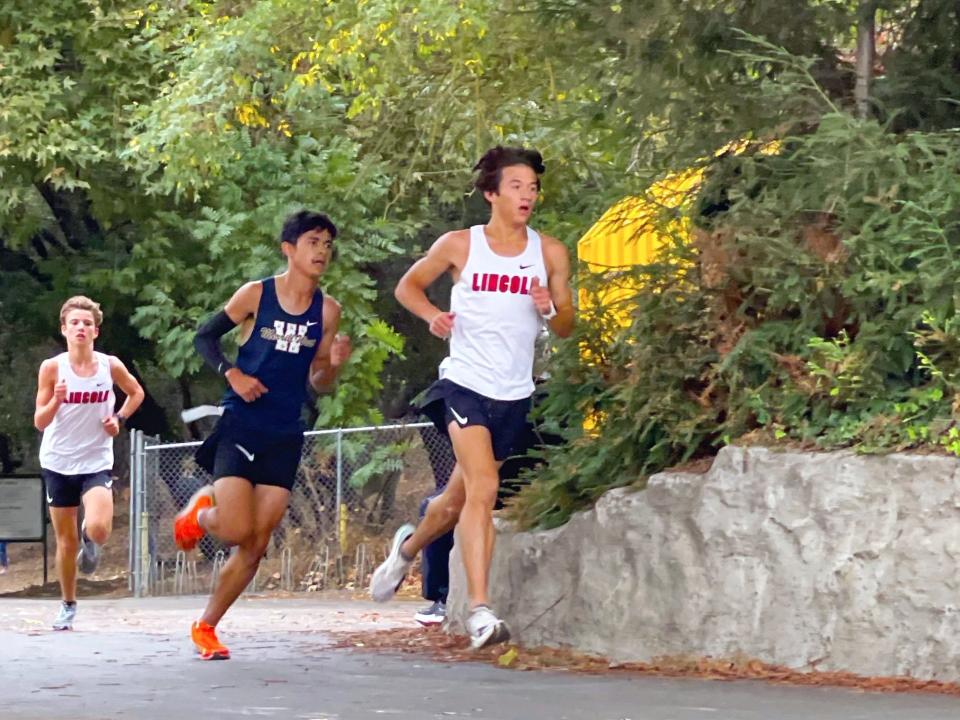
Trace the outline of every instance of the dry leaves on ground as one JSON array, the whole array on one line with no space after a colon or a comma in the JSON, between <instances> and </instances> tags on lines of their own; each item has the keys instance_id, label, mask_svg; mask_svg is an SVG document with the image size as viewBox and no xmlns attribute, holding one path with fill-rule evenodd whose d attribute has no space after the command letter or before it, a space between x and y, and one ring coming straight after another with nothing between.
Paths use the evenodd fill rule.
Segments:
<instances>
[{"instance_id":1,"label":"dry leaves on ground","mask_svg":"<svg viewBox=\"0 0 960 720\"><path fill-rule=\"evenodd\" d=\"M903 677L865 677L846 672L800 671L751 659L721 659L686 657L664 658L645 663L636 662L618 663L599 657L581 654L566 649L545 647L529 648L512 645L491 647L477 651L471 650L466 636L451 635L439 629L400 629L334 633L335 647L363 651L413 653L426 655L440 662L480 661L515 670L542 670L549 669L594 674L638 675L695 678L715 680L758 680L791 685L840 687L876 692L913 692L960 696L960 684Z\"/></svg>"}]
</instances>

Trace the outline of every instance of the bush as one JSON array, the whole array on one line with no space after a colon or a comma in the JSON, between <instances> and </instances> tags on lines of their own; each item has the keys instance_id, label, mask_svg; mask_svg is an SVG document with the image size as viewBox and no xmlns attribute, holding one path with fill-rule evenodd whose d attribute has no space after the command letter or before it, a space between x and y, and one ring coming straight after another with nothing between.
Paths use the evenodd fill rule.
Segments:
<instances>
[{"instance_id":1,"label":"bush","mask_svg":"<svg viewBox=\"0 0 960 720\"><path fill-rule=\"evenodd\" d=\"M960 273L960 145L955 132L896 132L873 121L860 121L828 103L815 123L798 123L781 137L780 151L772 156L753 151L718 157L709 164L704 182L686 208L693 230L664 247L656 264L633 270L632 324L622 329L611 321L610 308L595 308L581 318L574 341L558 348L545 414L558 427L564 427L568 442L513 508L525 525L556 526L611 487L640 483L650 474L737 441L791 442L819 449L850 447L870 453L933 445L960 450L960 431L953 427L953 408L960 405L960 341L956 279ZM622 273L583 281L607 284L625 279ZM582 428L588 416L598 423L591 433ZM677 225L665 212L663 228Z\"/></svg>"}]
</instances>

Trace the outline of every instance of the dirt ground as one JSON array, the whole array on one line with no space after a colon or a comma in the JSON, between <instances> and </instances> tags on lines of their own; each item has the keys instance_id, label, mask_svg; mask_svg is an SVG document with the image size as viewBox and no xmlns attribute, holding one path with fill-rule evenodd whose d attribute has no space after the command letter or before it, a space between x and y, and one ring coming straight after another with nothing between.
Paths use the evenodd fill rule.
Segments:
<instances>
[{"instance_id":1,"label":"dirt ground","mask_svg":"<svg viewBox=\"0 0 960 720\"><path fill-rule=\"evenodd\" d=\"M9 562L8 572L0 577L0 597L15 594L22 597L51 597L59 595L55 563L56 547L52 529L48 528L47 546L48 550L47 584L43 586L43 546L39 543L11 543L7 545ZM125 593L127 585L126 574L129 562L127 517L125 513L115 516L113 534L103 549L104 553L97 571L89 576L78 576L78 590L80 594L91 594L115 596L121 585Z\"/></svg>"}]
</instances>

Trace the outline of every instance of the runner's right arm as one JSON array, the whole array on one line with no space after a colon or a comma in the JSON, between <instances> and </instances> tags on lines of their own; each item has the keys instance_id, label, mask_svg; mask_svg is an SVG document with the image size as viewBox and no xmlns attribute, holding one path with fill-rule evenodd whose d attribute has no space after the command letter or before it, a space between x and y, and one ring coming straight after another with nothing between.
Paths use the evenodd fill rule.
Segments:
<instances>
[{"instance_id":1,"label":"runner's right arm","mask_svg":"<svg viewBox=\"0 0 960 720\"><path fill-rule=\"evenodd\" d=\"M238 325L223 309L209 318L198 328L194 343L196 350L208 365L221 375L225 375L228 370L234 367L223 354L221 346L221 337Z\"/></svg>"},{"instance_id":2,"label":"runner's right arm","mask_svg":"<svg viewBox=\"0 0 960 720\"><path fill-rule=\"evenodd\" d=\"M442 311L433 304L426 295L426 289L445 272L458 268L463 264L463 260L457 261L466 254L469 241L469 231L454 231L441 236L431 247L426 256L417 261L404 275L399 281L395 290L395 297L405 308L429 324L431 333L438 337L445 338L450 335L454 321L454 313Z\"/></svg>"},{"instance_id":3,"label":"runner's right arm","mask_svg":"<svg viewBox=\"0 0 960 720\"><path fill-rule=\"evenodd\" d=\"M218 374L222 374L235 392L248 402L254 401L269 390L256 378L246 374L234 366L224 357L220 343L222 336L238 325L246 325L254 319L262 291L262 284L257 281L248 283L235 292L223 309L204 322L198 329L194 344L199 354Z\"/></svg>"},{"instance_id":4,"label":"runner's right arm","mask_svg":"<svg viewBox=\"0 0 960 720\"><path fill-rule=\"evenodd\" d=\"M34 423L37 430L42 431L52 423L56 413L66 396L66 381L57 379L58 372L56 359L49 359L41 363L38 375L38 390L36 400Z\"/></svg>"}]
</instances>

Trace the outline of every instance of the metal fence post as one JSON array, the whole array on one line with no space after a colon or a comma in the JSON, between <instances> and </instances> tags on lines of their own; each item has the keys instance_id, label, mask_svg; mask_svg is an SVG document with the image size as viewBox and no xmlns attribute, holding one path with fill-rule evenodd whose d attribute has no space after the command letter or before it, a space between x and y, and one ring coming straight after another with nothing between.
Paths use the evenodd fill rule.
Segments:
<instances>
[{"instance_id":1,"label":"metal fence post","mask_svg":"<svg viewBox=\"0 0 960 720\"><path fill-rule=\"evenodd\" d=\"M136 489L136 466L137 462L136 441L138 430L133 429L130 433L129 441L130 445L129 474L129 491L130 495L129 504L128 527L128 590L132 592L135 588L135 549L136 527L136 509L135 505Z\"/></svg>"},{"instance_id":2,"label":"metal fence post","mask_svg":"<svg viewBox=\"0 0 960 720\"><path fill-rule=\"evenodd\" d=\"M140 451L141 455L141 477L139 499L138 535L140 548L139 589L138 598L149 594L151 557L149 539L149 524L148 485L146 469L146 453L145 436L141 435Z\"/></svg>"},{"instance_id":3,"label":"metal fence post","mask_svg":"<svg viewBox=\"0 0 960 720\"><path fill-rule=\"evenodd\" d=\"M135 484L131 489L131 504L132 508L131 525L131 533L133 537L133 563L132 572L134 580L133 592L135 597L140 597L142 593L142 582L141 573L143 548L141 542L140 514L141 510L144 460L143 447L143 431L137 431L134 438L135 448L135 469L134 474Z\"/></svg>"},{"instance_id":4,"label":"metal fence post","mask_svg":"<svg viewBox=\"0 0 960 720\"><path fill-rule=\"evenodd\" d=\"M343 432L342 428L338 428L336 440L336 516L337 519L336 530L341 554L345 550L346 542L346 509L343 504L343 459L342 444Z\"/></svg>"}]
</instances>

